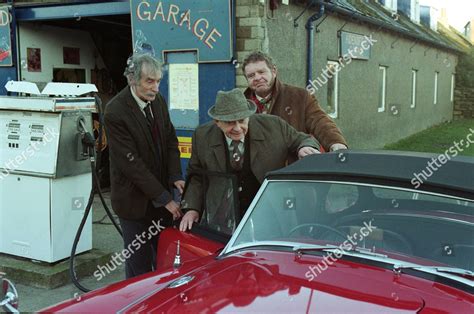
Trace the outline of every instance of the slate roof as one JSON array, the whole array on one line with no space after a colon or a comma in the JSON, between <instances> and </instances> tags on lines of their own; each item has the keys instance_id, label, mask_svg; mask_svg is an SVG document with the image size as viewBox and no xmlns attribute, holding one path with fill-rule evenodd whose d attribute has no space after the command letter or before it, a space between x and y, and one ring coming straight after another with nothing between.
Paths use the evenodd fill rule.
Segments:
<instances>
[{"instance_id":1,"label":"slate roof","mask_svg":"<svg viewBox=\"0 0 474 314\"><path fill-rule=\"evenodd\" d=\"M309 0L306 2L320 3L326 5L326 12L330 14L338 14L353 19L371 24L378 28L398 33L403 36L410 38L416 41L431 45L441 49L448 50L455 53L460 53L465 52L466 47L445 34L434 31L430 28L412 21L402 13L396 13L392 12L379 3L374 0L331 0L327 1L319 0Z\"/></svg>"}]
</instances>

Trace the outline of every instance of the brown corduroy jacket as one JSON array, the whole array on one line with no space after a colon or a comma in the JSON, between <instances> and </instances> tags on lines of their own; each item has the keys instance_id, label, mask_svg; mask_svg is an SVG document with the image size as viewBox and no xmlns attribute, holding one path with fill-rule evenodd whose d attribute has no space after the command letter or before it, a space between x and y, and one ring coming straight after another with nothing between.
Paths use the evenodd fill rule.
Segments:
<instances>
[{"instance_id":1,"label":"brown corduroy jacket","mask_svg":"<svg viewBox=\"0 0 474 314\"><path fill-rule=\"evenodd\" d=\"M329 151L331 146L336 143L340 143L348 146L340 130L335 123L321 108L316 98L307 91L305 89L285 84L281 82L276 78L272 93L272 97L269 110L269 113L280 117L286 121L297 130L314 136L325 149L325 151ZM251 98L253 92L248 87L244 93L247 99Z\"/></svg>"}]
</instances>

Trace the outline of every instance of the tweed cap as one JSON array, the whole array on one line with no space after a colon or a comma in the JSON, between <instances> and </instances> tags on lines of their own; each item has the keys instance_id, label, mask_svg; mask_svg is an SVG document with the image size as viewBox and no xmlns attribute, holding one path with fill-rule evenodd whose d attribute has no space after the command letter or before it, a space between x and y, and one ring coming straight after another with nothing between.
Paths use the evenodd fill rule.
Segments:
<instances>
[{"instance_id":1,"label":"tweed cap","mask_svg":"<svg viewBox=\"0 0 474 314\"><path fill-rule=\"evenodd\" d=\"M251 101L246 99L242 91L236 88L230 91L218 91L215 105L211 107L208 111L209 116L215 120L224 121L235 121L244 119L250 116L256 112L256 107L255 103Z\"/></svg>"}]
</instances>

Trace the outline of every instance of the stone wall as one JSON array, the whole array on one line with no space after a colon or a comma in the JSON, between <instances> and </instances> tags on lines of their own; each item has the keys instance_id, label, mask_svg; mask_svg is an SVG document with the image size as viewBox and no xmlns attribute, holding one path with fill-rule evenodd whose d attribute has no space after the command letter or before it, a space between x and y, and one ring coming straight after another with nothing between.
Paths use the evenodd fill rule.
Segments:
<instances>
[{"instance_id":1,"label":"stone wall","mask_svg":"<svg viewBox=\"0 0 474 314\"><path fill-rule=\"evenodd\" d=\"M236 63L237 70L236 75L236 87L241 88L247 88L247 83L242 71L240 65L247 54L253 51L258 50L268 51L268 45L264 45L267 38L266 34L265 19L266 9L264 5L259 2L259 0L236 0L236 45L237 59L238 63Z\"/></svg>"},{"instance_id":2,"label":"stone wall","mask_svg":"<svg viewBox=\"0 0 474 314\"><path fill-rule=\"evenodd\" d=\"M455 87L454 96L454 104L453 119L470 119L474 118L474 48L471 48L470 53L460 56L459 61L456 67Z\"/></svg>"},{"instance_id":3,"label":"stone wall","mask_svg":"<svg viewBox=\"0 0 474 314\"><path fill-rule=\"evenodd\" d=\"M394 142L432 126L453 119L453 103L451 99L451 75L456 72L455 66L458 62L458 54L443 52L437 48L384 30L369 24L356 22L329 12L327 17L316 22L319 26L318 32L314 34L313 79L320 78L328 66L328 62L338 62L340 55L340 30L365 36L370 39L370 56L367 60L355 59L341 67L337 74L337 114L334 118L352 149L374 149L382 147L388 143ZM296 1L291 1L289 6L281 6L273 12L267 8L260 22L265 28L264 37L261 41L262 50L269 52L278 67L278 76L285 83L305 88L306 84L308 34L304 24L316 11L314 7L305 11L305 6ZM379 105L380 64L387 68L385 106L383 111L378 110ZM323 110L327 110L330 96L328 84L325 83L314 93ZM417 70L416 103L412 107L412 69ZM435 78L438 71L437 102L434 104ZM295 17L299 17L295 28L294 21Z\"/></svg>"},{"instance_id":4,"label":"stone wall","mask_svg":"<svg viewBox=\"0 0 474 314\"><path fill-rule=\"evenodd\" d=\"M474 119L474 87L460 86L456 86L454 93L454 106L453 117L455 120L464 119Z\"/></svg>"}]
</instances>

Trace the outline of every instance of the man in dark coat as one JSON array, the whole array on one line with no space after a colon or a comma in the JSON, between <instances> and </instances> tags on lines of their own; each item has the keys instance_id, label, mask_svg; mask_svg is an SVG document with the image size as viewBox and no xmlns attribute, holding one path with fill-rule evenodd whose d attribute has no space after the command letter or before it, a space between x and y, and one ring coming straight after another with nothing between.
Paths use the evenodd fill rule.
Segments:
<instances>
[{"instance_id":1,"label":"man in dark coat","mask_svg":"<svg viewBox=\"0 0 474 314\"><path fill-rule=\"evenodd\" d=\"M126 277L130 278L153 270L156 258L156 246L160 228L170 224L173 219L178 219L182 214L178 203L173 200L172 191L176 187L181 193L184 185L181 174L180 157L175 130L170 120L166 102L158 91L159 85L162 75L160 63L148 54L133 55L128 61L124 74L127 78L129 86L126 87L108 103L105 112L105 123L109 146L110 164L111 198L113 210L118 215L123 232L124 244L123 254L126 262Z\"/></svg>"},{"instance_id":2,"label":"man in dark coat","mask_svg":"<svg viewBox=\"0 0 474 314\"><path fill-rule=\"evenodd\" d=\"M240 206L240 217L244 214L258 190L267 172L284 167L289 155L294 154L301 158L307 155L318 153L319 145L313 138L306 134L297 131L282 119L272 115L253 115L257 109L254 103L246 99L242 91L235 89L228 92L218 91L215 105L209 109L208 114L215 121L199 126L195 131L192 142L192 155L188 165L188 175L193 172L206 171L235 174L238 178L238 194ZM195 177L190 179L183 200L183 211L186 211L180 224L180 230L185 231L192 228L193 222L197 222L202 214L202 209L206 208L206 219L215 217L220 215L219 211L225 210L218 203L214 204L208 203L222 199L222 195L226 195L227 188L221 178L210 179L207 190L206 207L203 206L203 188L202 179Z\"/></svg>"},{"instance_id":3,"label":"man in dark coat","mask_svg":"<svg viewBox=\"0 0 474 314\"><path fill-rule=\"evenodd\" d=\"M270 56L262 52L258 51L249 54L243 62L242 69L246 78L248 83L248 87L245 91L245 96L253 101L257 104L257 113L266 113L276 115L285 120L297 130L314 136L321 144L325 151L333 151L341 149L347 149L347 144L341 132L334 122L321 108L316 98L305 89L285 84L278 80L277 75L277 68Z\"/></svg>"}]
</instances>

